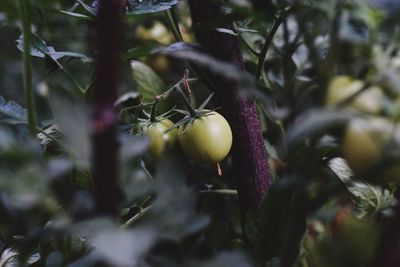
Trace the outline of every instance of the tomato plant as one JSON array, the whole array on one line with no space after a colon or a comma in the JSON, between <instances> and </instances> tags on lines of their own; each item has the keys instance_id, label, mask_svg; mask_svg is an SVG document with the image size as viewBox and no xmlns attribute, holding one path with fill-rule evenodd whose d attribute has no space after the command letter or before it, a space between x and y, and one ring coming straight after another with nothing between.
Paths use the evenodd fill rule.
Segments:
<instances>
[{"instance_id":1,"label":"tomato plant","mask_svg":"<svg viewBox=\"0 0 400 267\"><path fill-rule=\"evenodd\" d=\"M0 178L0 266L97 266L300 267L400 267L400 164L400 68L400 6L396 0L317 1L228 0L0 0Z\"/></svg>"}]
</instances>

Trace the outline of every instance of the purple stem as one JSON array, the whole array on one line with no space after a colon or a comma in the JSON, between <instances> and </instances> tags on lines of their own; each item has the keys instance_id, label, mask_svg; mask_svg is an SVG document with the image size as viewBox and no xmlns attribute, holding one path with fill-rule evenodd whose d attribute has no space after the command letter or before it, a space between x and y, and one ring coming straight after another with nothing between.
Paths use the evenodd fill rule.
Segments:
<instances>
[{"instance_id":1,"label":"purple stem","mask_svg":"<svg viewBox=\"0 0 400 267\"><path fill-rule=\"evenodd\" d=\"M99 0L98 16L97 51L98 51L97 68L98 78L95 85L92 98L92 168L95 185L95 194L97 211L102 214L113 216L118 216L118 156L117 127L116 112L114 108L114 102L116 101L118 92L118 79L122 41L122 35L121 8L123 1L119 0Z\"/></svg>"},{"instance_id":2,"label":"purple stem","mask_svg":"<svg viewBox=\"0 0 400 267\"><path fill-rule=\"evenodd\" d=\"M264 141L255 103L250 97L245 97L240 94L240 90L239 81L209 73L210 79L214 86L216 99L221 110L232 128L234 138L233 143L233 167L237 177L238 189L241 206L243 211L254 210L260 205L267 190L272 182L267 159L267 153L265 148ZM227 22L223 14L222 5L220 0L189 0L190 9L194 28L197 40L211 55L223 61L228 62L244 70L244 64L238 40L236 37L226 33L222 33L215 30L217 27L229 29L233 29L233 22ZM216 24L224 19L226 22Z\"/></svg>"},{"instance_id":3,"label":"purple stem","mask_svg":"<svg viewBox=\"0 0 400 267\"><path fill-rule=\"evenodd\" d=\"M397 203L393 207L393 213L390 217L385 217L381 223L381 228L382 232L380 236L379 250L378 251L376 261L374 266L389 267L395 267L400 266L400 209L400 190L398 187L395 192L395 196Z\"/></svg>"}]
</instances>

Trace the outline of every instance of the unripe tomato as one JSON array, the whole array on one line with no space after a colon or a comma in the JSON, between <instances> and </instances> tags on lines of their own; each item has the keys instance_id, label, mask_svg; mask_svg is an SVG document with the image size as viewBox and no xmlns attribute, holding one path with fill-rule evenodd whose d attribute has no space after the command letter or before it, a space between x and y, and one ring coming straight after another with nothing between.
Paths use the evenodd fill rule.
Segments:
<instances>
[{"instance_id":1,"label":"unripe tomato","mask_svg":"<svg viewBox=\"0 0 400 267\"><path fill-rule=\"evenodd\" d=\"M391 157L390 153L393 151L396 152L400 147L400 129L388 120L376 117L366 119L359 118L351 120L345 132L343 143L343 154L348 163L351 168L359 178L364 179L377 184L396 183L400 183L400 166L398 160L394 160L383 163L382 168L378 166L386 159Z\"/></svg>"},{"instance_id":2,"label":"unripe tomato","mask_svg":"<svg viewBox=\"0 0 400 267\"><path fill-rule=\"evenodd\" d=\"M333 238L336 244L339 245L348 258L352 260L353 262L364 266L372 261L375 255L378 242L379 232L378 227L367 221L361 220L344 210L339 210L333 220L332 229Z\"/></svg>"},{"instance_id":3,"label":"unripe tomato","mask_svg":"<svg viewBox=\"0 0 400 267\"><path fill-rule=\"evenodd\" d=\"M190 158L200 163L215 163L224 159L228 154L232 145L232 134L230 126L223 116L218 113L213 111L206 115L198 118L186 125L182 125L179 129L178 134L178 140L185 154Z\"/></svg>"},{"instance_id":4,"label":"unripe tomato","mask_svg":"<svg viewBox=\"0 0 400 267\"><path fill-rule=\"evenodd\" d=\"M160 159L160 158L167 147L173 147L177 142L177 129L174 129L166 133L164 133L174 125L174 124L171 120L167 119L162 120L157 122L152 123L144 128L143 132L150 137L150 142L149 149L153 159L156 160Z\"/></svg>"},{"instance_id":5,"label":"unripe tomato","mask_svg":"<svg viewBox=\"0 0 400 267\"><path fill-rule=\"evenodd\" d=\"M329 85L326 97L326 104L329 108L337 105L350 97L362 89L364 85L364 82L360 80L355 80L348 76L338 76L333 78ZM382 89L376 86L372 86L365 89L350 102L346 107L357 111L366 112L372 114L378 114L382 110L384 94L383 95Z\"/></svg>"}]
</instances>

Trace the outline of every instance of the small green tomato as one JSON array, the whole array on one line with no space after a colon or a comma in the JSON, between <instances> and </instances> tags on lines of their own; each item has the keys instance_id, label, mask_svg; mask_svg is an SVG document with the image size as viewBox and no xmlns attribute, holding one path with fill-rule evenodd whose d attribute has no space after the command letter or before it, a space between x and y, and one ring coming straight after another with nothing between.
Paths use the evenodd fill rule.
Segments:
<instances>
[{"instance_id":1,"label":"small green tomato","mask_svg":"<svg viewBox=\"0 0 400 267\"><path fill-rule=\"evenodd\" d=\"M144 134L148 135L150 139L150 143L149 148L151 156L155 160L159 160L167 147L173 148L177 142L177 129L174 129L166 133L167 130L171 128L175 124L171 120L167 119L163 119L163 120L152 123L148 126L144 127Z\"/></svg>"},{"instance_id":2,"label":"small green tomato","mask_svg":"<svg viewBox=\"0 0 400 267\"><path fill-rule=\"evenodd\" d=\"M230 126L223 116L216 112L212 111L204 116L197 118L190 123L180 127L178 133L178 140L185 154L190 158L200 163L217 163L224 159L228 154L232 145L232 134Z\"/></svg>"}]
</instances>

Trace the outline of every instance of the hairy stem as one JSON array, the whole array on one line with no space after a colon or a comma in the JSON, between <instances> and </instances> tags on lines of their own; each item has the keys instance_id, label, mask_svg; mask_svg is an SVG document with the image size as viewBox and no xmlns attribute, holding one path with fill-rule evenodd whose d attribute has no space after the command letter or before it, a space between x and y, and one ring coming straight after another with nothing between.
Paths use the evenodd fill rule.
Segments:
<instances>
[{"instance_id":1,"label":"hairy stem","mask_svg":"<svg viewBox=\"0 0 400 267\"><path fill-rule=\"evenodd\" d=\"M238 191L242 210L244 212L255 209L259 206L265 194L271 183L271 178L267 159L267 155L255 103L250 97L245 97L240 94L241 89L237 80L228 79L222 76L216 75L208 72L208 76L212 82L218 104L221 108L221 111L228 121L232 129L234 138L232 155L234 172L237 176ZM214 30L216 27L229 29L233 30L233 22L227 22L219 23L224 18L221 0L189 0L194 30L198 41L210 54L219 59L232 64L244 70L244 65L238 39L234 36Z\"/></svg>"},{"instance_id":2,"label":"hairy stem","mask_svg":"<svg viewBox=\"0 0 400 267\"><path fill-rule=\"evenodd\" d=\"M117 100L118 87L117 89L122 39L121 9L124 1L119 0L101 0L99 4L98 17L98 28L97 41L98 59L97 68L98 78L95 83L93 92L92 101L92 167L95 184L95 193L97 209L99 213L111 216L118 216L118 154L117 129L117 118L113 103Z\"/></svg>"}]
</instances>

